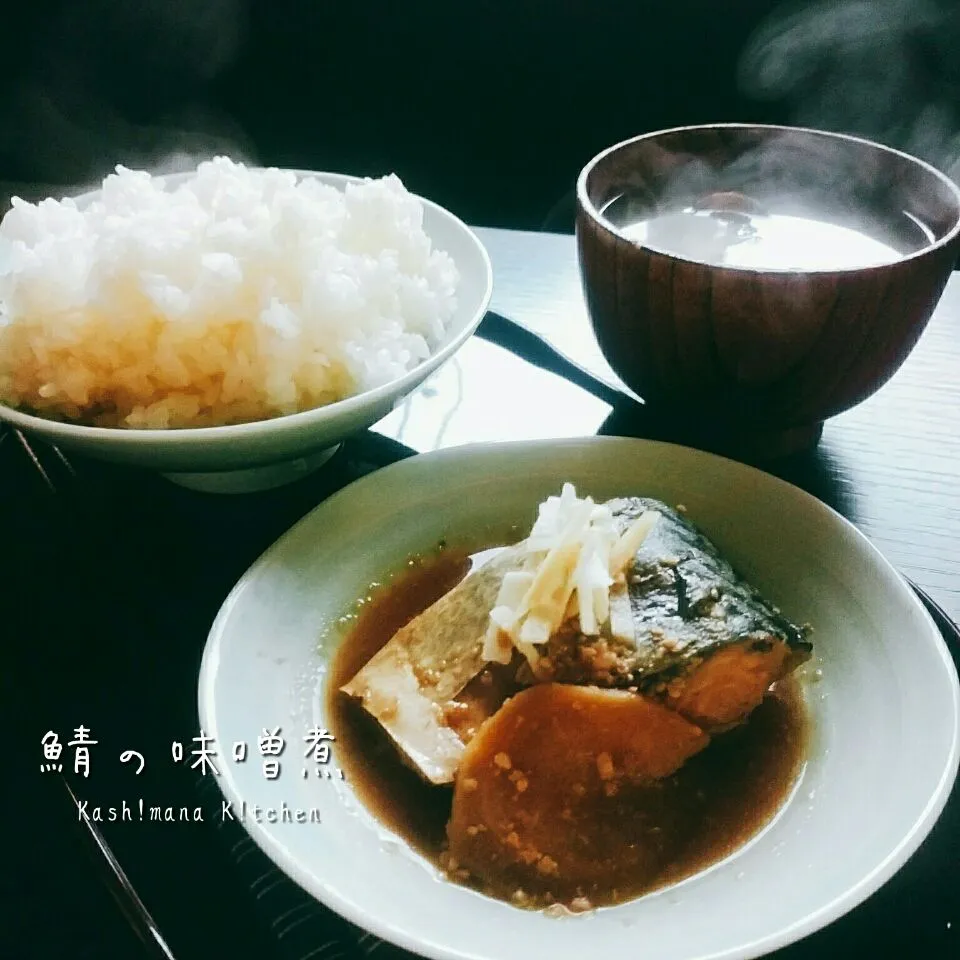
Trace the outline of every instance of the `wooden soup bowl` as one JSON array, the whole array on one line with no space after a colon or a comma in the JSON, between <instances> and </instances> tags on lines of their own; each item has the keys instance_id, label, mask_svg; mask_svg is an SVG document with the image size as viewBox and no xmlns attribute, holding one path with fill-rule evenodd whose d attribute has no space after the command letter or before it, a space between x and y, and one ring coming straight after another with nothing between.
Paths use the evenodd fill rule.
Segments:
<instances>
[{"instance_id":1,"label":"wooden soup bowl","mask_svg":"<svg viewBox=\"0 0 960 960\"><path fill-rule=\"evenodd\" d=\"M718 445L758 455L779 456L816 443L825 420L864 400L882 386L902 364L927 324L960 253L960 190L949 178L922 161L892 149L854 137L806 129L738 124L688 127L647 134L610 147L588 163L577 180L577 239L583 286L593 328L605 357L621 379L644 399L650 411L677 425L678 436L723 438ZM820 216L877 236L910 228L923 245L888 264L856 268L803 271L724 267L664 253L623 237L601 212L610 202L625 195L648 212L705 201L748 210L755 207L785 213L814 209Z\"/></svg>"}]
</instances>

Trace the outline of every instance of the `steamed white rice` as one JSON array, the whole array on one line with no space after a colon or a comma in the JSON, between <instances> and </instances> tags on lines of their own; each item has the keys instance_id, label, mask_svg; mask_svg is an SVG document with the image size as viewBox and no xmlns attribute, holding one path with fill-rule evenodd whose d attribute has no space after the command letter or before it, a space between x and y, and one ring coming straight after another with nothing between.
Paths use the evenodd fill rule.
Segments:
<instances>
[{"instance_id":1,"label":"steamed white rice","mask_svg":"<svg viewBox=\"0 0 960 960\"><path fill-rule=\"evenodd\" d=\"M455 311L458 272L450 256L433 248L422 226L422 205L394 175L339 190L277 169L253 170L222 157L202 164L187 182L170 192L148 173L121 168L105 179L99 199L81 211L71 199L30 204L17 199L0 224L0 402L52 417L134 429L220 425L284 415L329 403L393 380L425 359L437 347Z\"/></svg>"}]
</instances>

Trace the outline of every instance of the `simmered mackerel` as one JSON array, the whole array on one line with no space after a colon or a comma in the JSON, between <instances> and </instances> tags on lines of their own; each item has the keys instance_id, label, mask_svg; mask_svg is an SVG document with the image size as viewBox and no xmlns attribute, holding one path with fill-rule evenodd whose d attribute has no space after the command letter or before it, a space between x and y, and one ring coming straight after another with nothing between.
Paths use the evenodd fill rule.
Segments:
<instances>
[{"instance_id":1,"label":"simmered mackerel","mask_svg":"<svg viewBox=\"0 0 960 960\"><path fill-rule=\"evenodd\" d=\"M569 615L530 661L514 649L510 663L488 663L484 655L484 634L502 581L522 567L525 543L508 547L402 628L342 689L359 700L387 731L412 764L432 783L453 783L466 744L485 718L493 714L512 691L538 683L549 682L632 689L665 704L705 731L714 732L743 721L761 701L768 688L809 656L811 647L802 630L790 622L733 570L714 545L681 514L657 500L632 496L606 503L622 536L642 516L656 515L656 520L609 593L609 616L597 635L585 636L578 614Z\"/></svg>"},{"instance_id":2,"label":"simmered mackerel","mask_svg":"<svg viewBox=\"0 0 960 960\"><path fill-rule=\"evenodd\" d=\"M639 549L626 579L633 638L607 632L605 636L590 638L580 635L576 619L569 622L551 640L533 672L534 680L633 688L660 699L698 725L713 729L741 721L762 699L768 687L809 657L812 647L803 630L779 613L754 587L742 579L708 539L681 514L660 501L637 497L619 499L609 504L623 529L646 510L657 511L661 518Z\"/></svg>"},{"instance_id":3,"label":"simmered mackerel","mask_svg":"<svg viewBox=\"0 0 960 960\"><path fill-rule=\"evenodd\" d=\"M812 652L804 633L737 573L686 516L657 500L634 497L599 503L564 482L560 494L542 501L527 537L511 546L476 555L464 580L444 574L442 590L423 581L378 611L387 634L369 647L357 627L366 654L337 680L367 725L373 718L399 749L376 754L387 764L392 756L390 815L400 811L399 789L413 801L408 811L429 831L429 846L448 876L524 907L580 911L652 890L727 855L766 822L796 776L803 746L802 695L789 673ZM421 776L396 768L399 756Z\"/></svg>"}]
</instances>

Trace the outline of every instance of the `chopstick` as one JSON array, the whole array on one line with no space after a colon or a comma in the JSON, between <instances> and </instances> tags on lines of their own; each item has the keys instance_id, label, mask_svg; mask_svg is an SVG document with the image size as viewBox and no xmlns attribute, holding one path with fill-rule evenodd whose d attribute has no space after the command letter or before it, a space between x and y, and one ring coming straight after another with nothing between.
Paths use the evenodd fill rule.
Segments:
<instances>
[{"instance_id":1,"label":"chopstick","mask_svg":"<svg viewBox=\"0 0 960 960\"><path fill-rule=\"evenodd\" d=\"M542 337L515 321L488 310L476 332L478 337L506 349L535 366L569 381L612 407L626 403L642 409L643 405L628 394L609 384L565 356Z\"/></svg>"},{"instance_id":2,"label":"chopstick","mask_svg":"<svg viewBox=\"0 0 960 960\"><path fill-rule=\"evenodd\" d=\"M119 907L127 923L142 946L141 956L146 960L177 960L152 916L135 889L103 834L91 820L75 816L80 804L66 776L59 772L59 781L65 802L70 802L70 822L80 825L78 834L84 849L98 876ZM35 476L42 484L49 496L58 497L75 477L74 467L62 452L53 445L35 443L16 428L0 429L0 443L18 445L28 460Z\"/></svg>"},{"instance_id":3,"label":"chopstick","mask_svg":"<svg viewBox=\"0 0 960 960\"><path fill-rule=\"evenodd\" d=\"M72 820L81 824L81 834L85 848L97 871L99 877L113 897L131 928L144 948L144 956L153 960L176 960L153 918L137 893L103 835L89 818L76 818L75 814L79 804L78 800L66 777L61 773L59 779L72 806Z\"/></svg>"},{"instance_id":4,"label":"chopstick","mask_svg":"<svg viewBox=\"0 0 960 960\"><path fill-rule=\"evenodd\" d=\"M909 578L905 578L933 619L948 645L955 660L960 664L960 626L954 622L946 612L928 593Z\"/></svg>"}]
</instances>

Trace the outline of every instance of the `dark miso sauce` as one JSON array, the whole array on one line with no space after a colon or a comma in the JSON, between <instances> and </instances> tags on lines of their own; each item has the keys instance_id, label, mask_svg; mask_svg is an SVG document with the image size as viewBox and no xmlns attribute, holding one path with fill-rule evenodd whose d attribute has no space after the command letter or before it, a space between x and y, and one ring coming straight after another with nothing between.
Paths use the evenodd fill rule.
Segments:
<instances>
[{"instance_id":1,"label":"dark miso sauce","mask_svg":"<svg viewBox=\"0 0 960 960\"><path fill-rule=\"evenodd\" d=\"M593 907L625 901L695 874L730 855L768 824L788 797L803 767L809 722L797 679L789 678L768 695L743 726L715 737L711 744L653 792L636 793L637 810L627 808L622 797L616 804L616 821L625 847L643 838L655 821L659 856L638 876L627 876L614 868L610 887L583 891ZM366 605L334 659L328 688L329 708L337 740L339 764L358 796L378 819L427 858L442 866L454 789L429 785L407 765L377 722L352 699L338 692L399 628L454 587L471 568L467 554L448 550L434 557L416 559L390 583L379 590ZM515 901L516 882L505 876L502 886L480 886L489 895Z\"/></svg>"}]
</instances>

